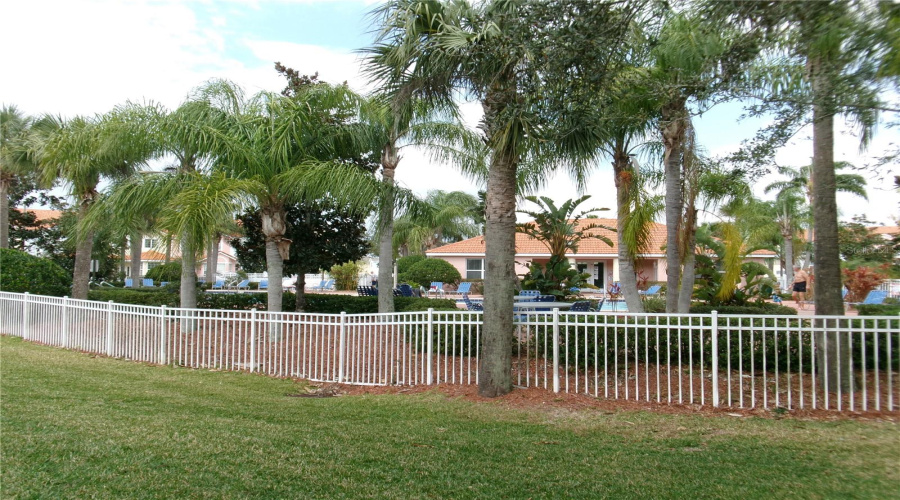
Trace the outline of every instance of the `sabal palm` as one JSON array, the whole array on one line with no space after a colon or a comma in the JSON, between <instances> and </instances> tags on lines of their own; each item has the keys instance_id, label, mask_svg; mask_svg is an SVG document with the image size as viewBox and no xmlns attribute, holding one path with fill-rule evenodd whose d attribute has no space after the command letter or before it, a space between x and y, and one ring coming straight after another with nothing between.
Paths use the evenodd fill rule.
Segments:
<instances>
[{"instance_id":1,"label":"sabal palm","mask_svg":"<svg viewBox=\"0 0 900 500\"><path fill-rule=\"evenodd\" d=\"M9 189L23 176L33 171L33 164L29 161L25 146L27 134L32 120L21 112L15 105L4 105L0 110L0 248L9 248Z\"/></svg>"},{"instance_id":2,"label":"sabal palm","mask_svg":"<svg viewBox=\"0 0 900 500\"><path fill-rule=\"evenodd\" d=\"M539 211L520 210L519 212L532 217L534 221L517 224L517 232L525 234L544 243L547 247L551 256L560 259L564 259L567 252L577 253L578 245L583 239L590 238L598 239L611 246L613 242L608 238L590 230L601 229L615 230L606 226L594 223L580 225L579 221L588 215L598 211L608 209L589 209L577 211L579 205L589 199L591 195L586 195L579 198L567 200L558 206L548 197L526 196L526 200L538 205Z\"/></svg>"}]
</instances>

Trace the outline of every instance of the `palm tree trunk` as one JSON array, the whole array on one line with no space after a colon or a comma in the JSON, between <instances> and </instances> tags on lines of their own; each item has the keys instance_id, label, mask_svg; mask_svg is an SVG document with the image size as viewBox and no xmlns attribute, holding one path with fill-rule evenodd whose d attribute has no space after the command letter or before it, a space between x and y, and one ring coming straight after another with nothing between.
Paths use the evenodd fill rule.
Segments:
<instances>
[{"instance_id":1,"label":"palm tree trunk","mask_svg":"<svg viewBox=\"0 0 900 500\"><path fill-rule=\"evenodd\" d=\"M393 226L394 204L393 193L395 170L399 159L397 153L392 144L387 144L382 153L382 172L383 182L388 189L380 204L379 215L379 250L378 283L380 292L378 296L378 307L379 313L389 313L394 312L394 302L392 290L393 279Z\"/></svg>"},{"instance_id":2,"label":"palm tree trunk","mask_svg":"<svg viewBox=\"0 0 900 500\"><path fill-rule=\"evenodd\" d=\"M617 234L619 269L619 277L624 298L629 312L644 313L643 304L638 289L635 263L625 239L625 221L630 212L629 189L633 189L634 173L630 166L630 159L626 152L619 149L615 154L613 163L616 192L617 214Z\"/></svg>"},{"instance_id":3,"label":"palm tree trunk","mask_svg":"<svg viewBox=\"0 0 900 500\"><path fill-rule=\"evenodd\" d=\"M485 245L486 249L482 351L479 369L479 394L486 397L495 397L511 392L511 356L513 328L513 301L516 279L514 268L515 253L516 165L514 153L497 153L490 168L487 186Z\"/></svg>"},{"instance_id":4,"label":"palm tree trunk","mask_svg":"<svg viewBox=\"0 0 900 500\"><path fill-rule=\"evenodd\" d=\"M167 264L171 261L172 237L168 236L167 236L166 241L166 246L164 263Z\"/></svg>"},{"instance_id":5,"label":"palm tree trunk","mask_svg":"<svg viewBox=\"0 0 900 500\"><path fill-rule=\"evenodd\" d=\"M672 313L677 312L679 303L681 275L681 261L679 240L681 229L683 206L682 159L683 155L685 103L683 99L672 102L663 108L661 128L665 151L664 156L665 184L665 207L667 230L666 256L667 274L666 312Z\"/></svg>"},{"instance_id":6,"label":"palm tree trunk","mask_svg":"<svg viewBox=\"0 0 900 500\"><path fill-rule=\"evenodd\" d=\"M207 263L205 277L206 281L211 284L215 282L216 278L219 242L218 234L215 234L209 243L207 251Z\"/></svg>"},{"instance_id":7,"label":"palm tree trunk","mask_svg":"<svg viewBox=\"0 0 900 500\"><path fill-rule=\"evenodd\" d=\"M305 311L306 300L305 293L305 287L306 281L304 272L299 272L295 285L296 289L295 304L295 312L301 312Z\"/></svg>"},{"instance_id":8,"label":"palm tree trunk","mask_svg":"<svg viewBox=\"0 0 900 500\"><path fill-rule=\"evenodd\" d=\"M134 288L142 286L141 277L142 238L140 233L138 232L131 235L131 240L130 251L131 257L130 272Z\"/></svg>"},{"instance_id":9,"label":"palm tree trunk","mask_svg":"<svg viewBox=\"0 0 900 500\"><path fill-rule=\"evenodd\" d=\"M182 267L180 287L180 307L188 309L196 309L197 305L197 287L196 264L196 257L193 246L189 240L190 236L186 234L182 238L181 242L182 262ZM181 329L185 332L191 332L195 331L197 327L197 323L196 319L187 317L187 312L181 322Z\"/></svg>"},{"instance_id":10,"label":"palm tree trunk","mask_svg":"<svg viewBox=\"0 0 900 500\"><path fill-rule=\"evenodd\" d=\"M278 248L278 243L274 241L267 239L266 244L266 257L268 277L268 289L267 310L271 312L281 312L282 308L283 288L282 290L283 268L283 260Z\"/></svg>"},{"instance_id":11,"label":"palm tree trunk","mask_svg":"<svg viewBox=\"0 0 900 500\"><path fill-rule=\"evenodd\" d=\"M696 246L696 227L693 227L683 236L689 239L688 243L685 247L687 250L684 259L684 266L681 281L681 288L679 292L678 305L678 313L689 313L694 288L696 272L695 269L696 256L693 250Z\"/></svg>"},{"instance_id":12,"label":"palm tree trunk","mask_svg":"<svg viewBox=\"0 0 900 500\"><path fill-rule=\"evenodd\" d=\"M0 248L9 248L9 181L5 179L0 174Z\"/></svg>"},{"instance_id":13,"label":"palm tree trunk","mask_svg":"<svg viewBox=\"0 0 900 500\"><path fill-rule=\"evenodd\" d=\"M182 267L180 287L180 307L185 308L196 308L197 302L197 287L196 264L196 256L188 238L191 236L183 235L181 243L182 263Z\"/></svg>"},{"instance_id":14,"label":"palm tree trunk","mask_svg":"<svg viewBox=\"0 0 900 500\"><path fill-rule=\"evenodd\" d=\"M72 298L86 300L88 297L90 274L91 259L94 231L89 231L77 241L73 278ZM84 200L80 205L77 217L79 225L86 215L90 207L90 201Z\"/></svg>"},{"instance_id":15,"label":"palm tree trunk","mask_svg":"<svg viewBox=\"0 0 900 500\"><path fill-rule=\"evenodd\" d=\"M119 275L124 279L126 267L125 268L126 255L127 237L123 237L120 245L119 252Z\"/></svg>"},{"instance_id":16,"label":"palm tree trunk","mask_svg":"<svg viewBox=\"0 0 900 500\"><path fill-rule=\"evenodd\" d=\"M833 152L834 144L834 112L825 100L831 95L831 86L820 58L810 58L809 65L814 99L813 114L813 157L811 179L813 186L813 219L816 230L814 254L815 270L815 311L817 315L844 315L841 293L842 285L840 267L836 197L836 185ZM840 389L844 391L854 391L854 377L850 368L851 354L849 342L838 342L839 331L818 333L817 352L820 370L825 367L827 357L827 390L834 391Z\"/></svg>"},{"instance_id":17,"label":"palm tree trunk","mask_svg":"<svg viewBox=\"0 0 900 500\"><path fill-rule=\"evenodd\" d=\"M793 267L794 263L793 246L793 235L789 232L784 234L785 254L786 280L786 284L788 287L792 286L793 280Z\"/></svg>"}]
</instances>

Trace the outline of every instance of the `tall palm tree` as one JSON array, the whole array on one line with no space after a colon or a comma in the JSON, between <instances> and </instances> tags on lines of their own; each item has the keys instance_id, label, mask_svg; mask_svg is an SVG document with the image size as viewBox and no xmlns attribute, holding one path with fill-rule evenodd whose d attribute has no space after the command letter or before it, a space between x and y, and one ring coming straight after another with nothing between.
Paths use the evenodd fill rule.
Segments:
<instances>
[{"instance_id":1,"label":"tall palm tree","mask_svg":"<svg viewBox=\"0 0 900 500\"><path fill-rule=\"evenodd\" d=\"M410 212L397 219L395 225L393 247L399 249L402 255L424 255L425 251L440 245L476 236L480 231L472 216L474 208L478 205L477 198L467 193L459 191L447 192L440 190L429 191L424 201L425 210L414 213Z\"/></svg>"},{"instance_id":2,"label":"tall palm tree","mask_svg":"<svg viewBox=\"0 0 900 500\"><path fill-rule=\"evenodd\" d=\"M547 25L527 21L530 4L497 0L471 4L465 1L440 2L432 0L392 0L376 11L382 25L372 52L374 64L378 67L372 74L395 95L401 97L417 95L434 102L451 103L456 92L463 92L480 101L484 115L479 127L490 152L486 204L486 258L484 331L479 372L479 392L486 396L496 396L510 392L512 312L514 288L515 217L518 167L527 157L586 145L580 141L549 141L539 124L536 92L525 92L526 83L540 87L542 80L533 71L541 58L532 52L533 43L551 40L533 33ZM606 24L608 32L594 32L598 40L618 39L628 22ZM620 5L606 2L593 5L604 14L615 11ZM557 161L543 164L545 173L561 165Z\"/></svg>"},{"instance_id":3,"label":"tall palm tree","mask_svg":"<svg viewBox=\"0 0 900 500\"><path fill-rule=\"evenodd\" d=\"M33 171L33 165L28 159L25 146L26 138L32 119L26 116L14 105L4 105L0 110L0 248L9 248L9 190L21 177Z\"/></svg>"}]
</instances>

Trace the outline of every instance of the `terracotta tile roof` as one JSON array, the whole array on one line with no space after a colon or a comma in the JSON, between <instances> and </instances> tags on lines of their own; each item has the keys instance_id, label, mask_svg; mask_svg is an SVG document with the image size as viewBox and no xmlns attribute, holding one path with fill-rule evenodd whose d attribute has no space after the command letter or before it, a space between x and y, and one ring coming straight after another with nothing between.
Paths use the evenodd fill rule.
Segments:
<instances>
[{"instance_id":1,"label":"terracotta tile roof","mask_svg":"<svg viewBox=\"0 0 900 500\"><path fill-rule=\"evenodd\" d=\"M874 234L885 235L891 235L900 234L900 227L896 226L876 226L874 227L868 227L869 231Z\"/></svg>"},{"instance_id":2,"label":"terracotta tile roof","mask_svg":"<svg viewBox=\"0 0 900 500\"><path fill-rule=\"evenodd\" d=\"M58 210L42 209L24 209L22 213L33 213L38 221L46 221L54 219L58 219L62 214L62 212Z\"/></svg>"},{"instance_id":3,"label":"terracotta tile roof","mask_svg":"<svg viewBox=\"0 0 900 500\"><path fill-rule=\"evenodd\" d=\"M152 250L148 251L143 251L141 254L141 261L165 261L165 254L161 252ZM180 255L173 251L171 257L170 255L171 260L175 260L180 259ZM131 261L131 257L130 253L127 253L125 259L126 263Z\"/></svg>"},{"instance_id":4,"label":"terracotta tile roof","mask_svg":"<svg viewBox=\"0 0 900 500\"><path fill-rule=\"evenodd\" d=\"M577 255L599 255L618 256L618 244L615 231L601 227L588 230L589 234L599 234L611 240L612 246L597 238L586 238L579 243ZM427 255L470 254L483 255L485 251L484 236L479 236L425 251ZM549 255L549 250L543 243L525 234L516 233L516 255ZM651 226L649 244L642 255L650 255L663 256L665 252L664 248L666 241L666 225L654 222ZM581 219L578 226L583 227L593 224L614 229L617 223L616 219L600 218L596 219ZM775 252L768 250L756 250L749 255L758 257L778 255Z\"/></svg>"},{"instance_id":5,"label":"terracotta tile roof","mask_svg":"<svg viewBox=\"0 0 900 500\"><path fill-rule=\"evenodd\" d=\"M598 228L588 230L589 234L596 234L604 236L611 240L612 246L597 238L585 238L578 244L578 255L607 255L614 256L618 254L618 247L616 234L614 230ZM477 237L428 250L426 254L484 254L484 236ZM516 255L549 255L549 251L543 243L524 234L516 233ZM664 254L662 247L665 243L666 237L666 228L664 224L653 223L648 248L645 254L655 255ZM616 225L616 219L600 218L596 219L581 219L578 226L583 227L593 224L604 226L614 229Z\"/></svg>"}]
</instances>

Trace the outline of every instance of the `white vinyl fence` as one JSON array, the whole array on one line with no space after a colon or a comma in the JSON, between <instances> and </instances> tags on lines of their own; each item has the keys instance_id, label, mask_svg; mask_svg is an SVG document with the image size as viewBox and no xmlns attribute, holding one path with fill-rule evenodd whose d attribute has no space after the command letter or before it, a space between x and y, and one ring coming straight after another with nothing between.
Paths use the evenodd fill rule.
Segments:
<instances>
[{"instance_id":1,"label":"white vinyl fence","mask_svg":"<svg viewBox=\"0 0 900 500\"><path fill-rule=\"evenodd\" d=\"M553 311L519 314L511 340L513 385L606 398L738 408L828 409L842 411L897 411L900 407L900 317L829 317L644 314ZM149 307L0 292L0 332L40 343L145 362L224 370L242 370L276 376L364 385L477 384L482 312L432 311L386 314L315 314Z\"/></svg>"}]
</instances>

